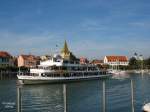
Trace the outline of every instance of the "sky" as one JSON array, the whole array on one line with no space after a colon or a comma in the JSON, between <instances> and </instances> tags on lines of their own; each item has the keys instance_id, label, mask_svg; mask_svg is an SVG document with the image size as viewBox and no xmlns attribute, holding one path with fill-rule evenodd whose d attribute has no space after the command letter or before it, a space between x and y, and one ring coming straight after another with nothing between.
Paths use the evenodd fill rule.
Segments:
<instances>
[{"instance_id":1,"label":"sky","mask_svg":"<svg viewBox=\"0 0 150 112\"><path fill-rule=\"evenodd\" d=\"M65 40L67 41L69 48L77 57L98 58L102 58L106 55L121 55L132 56L136 51L139 55L141 54L145 57L150 57L150 0L0 0L0 50L7 51L12 55L27 54L33 54L37 55L52 54L60 51L63 46ZM58 45L58 47L55 46Z\"/></svg>"}]
</instances>

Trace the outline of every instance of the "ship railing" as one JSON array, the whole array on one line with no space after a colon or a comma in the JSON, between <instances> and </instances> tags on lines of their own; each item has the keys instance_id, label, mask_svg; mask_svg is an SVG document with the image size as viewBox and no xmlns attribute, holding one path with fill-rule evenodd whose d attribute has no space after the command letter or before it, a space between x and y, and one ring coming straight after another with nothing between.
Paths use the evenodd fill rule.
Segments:
<instances>
[{"instance_id":1,"label":"ship railing","mask_svg":"<svg viewBox=\"0 0 150 112\"><path fill-rule=\"evenodd\" d=\"M79 76L83 77L97 75L103 75L107 74L107 71L105 70L97 71L93 72L95 71L74 71L60 70L56 70L58 71L53 71L53 72L46 74L48 73L42 73L44 74L43 77L79 77ZM23 75L32 76L38 76L38 74L31 73L27 72L21 72L19 73L18 74L18 75L22 75L23 77Z\"/></svg>"},{"instance_id":2,"label":"ship railing","mask_svg":"<svg viewBox=\"0 0 150 112\"><path fill-rule=\"evenodd\" d=\"M79 76L84 77L91 76L100 75L104 75L107 73L105 71L97 72L89 72L85 71L87 72L83 71L71 71L73 72L69 71L70 72L66 71L61 71L63 70L59 71L61 70L57 71L56 73L56 71L49 74L44 74L43 77L81 77Z\"/></svg>"},{"instance_id":3,"label":"ship railing","mask_svg":"<svg viewBox=\"0 0 150 112\"><path fill-rule=\"evenodd\" d=\"M24 76L25 75L30 75L30 73L28 72L18 72L18 75Z\"/></svg>"}]
</instances>

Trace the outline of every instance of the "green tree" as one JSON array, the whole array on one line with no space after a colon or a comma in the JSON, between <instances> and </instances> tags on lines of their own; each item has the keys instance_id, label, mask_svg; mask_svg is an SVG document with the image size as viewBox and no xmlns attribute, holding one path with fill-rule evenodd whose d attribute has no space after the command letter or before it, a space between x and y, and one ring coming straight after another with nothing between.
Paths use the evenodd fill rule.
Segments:
<instances>
[{"instance_id":1,"label":"green tree","mask_svg":"<svg viewBox=\"0 0 150 112\"><path fill-rule=\"evenodd\" d=\"M146 68L150 69L150 57L144 60L144 64Z\"/></svg>"},{"instance_id":2,"label":"green tree","mask_svg":"<svg viewBox=\"0 0 150 112\"><path fill-rule=\"evenodd\" d=\"M132 57L131 59L130 57L129 64L129 68L132 69L138 69L139 68L139 64L138 60L135 59L137 58Z\"/></svg>"}]
</instances>

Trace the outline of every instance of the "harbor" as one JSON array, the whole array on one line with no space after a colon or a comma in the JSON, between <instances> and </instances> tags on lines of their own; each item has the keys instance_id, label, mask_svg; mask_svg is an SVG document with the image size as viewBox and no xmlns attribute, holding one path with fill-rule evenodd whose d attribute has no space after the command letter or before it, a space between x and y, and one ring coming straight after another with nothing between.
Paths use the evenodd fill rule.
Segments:
<instances>
[{"instance_id":1,"label":"harbor","mask_svg":"<svg viewBox=\"0 0 150 112\"><path fill-rule=\"evenodd\" d=\"M0 112L150 112L150 38L150 0L23 0L0 0Z\"/></svg>"},{"instance_id":2,"label":"harbor","mask_svg":"<svg viewBox=\"0 0 150 112\"><path fill-rule=\"evenodd\" d=\"M78 112L114 112L118 111L127 112L136 112L145 110L149 109L149 105L150 99L149 95L150 91L148 87L149 85L150 76L148 67L149 65L149 58L145 61L142 56L137 57L137 55L129 59L125 56L105 56L103 61L97 60L89 61L83 57L79 59L69 50L66 40L60 53L55 54L43 60L38 60L40 59L31 55L22 55L18 57L18 67L7 66L2 63L0 75L0 90L5 90L0 93L1 99L0 111L4 111L9 112L13 111L20 112L31 112L35 111L40 112ZM6 60L8 53L4 52L1 52L1 60ZM25 64L23 59L28 60L25 67L21 64ZM6 54L5 58L2 54ZM38 64L35 60L39 61ZM146 63L148 65L143 65Z\"/></svg>"}]
</instances>

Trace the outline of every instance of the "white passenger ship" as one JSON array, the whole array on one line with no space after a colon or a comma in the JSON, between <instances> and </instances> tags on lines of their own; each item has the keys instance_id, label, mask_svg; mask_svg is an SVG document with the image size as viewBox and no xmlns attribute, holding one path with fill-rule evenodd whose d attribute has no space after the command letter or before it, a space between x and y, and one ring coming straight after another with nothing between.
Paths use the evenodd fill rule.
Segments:
<instances>
[{"instance_id":1,"label":"white passenger ship","mask_svg":"<svg viewBox=\"0 0 150 112\"><path fill-rule=\"evenodd\" d=\"M19 74L17 76L19 80L20 83L25 84L31 84L48 83L55 83L72 81L76 81L93 79L97 79L106 78L110 76L111 75L106 73L108 72L100 70L96 65L90 64L80 64L79 61L68 49L66 41L64 47L61 52L61 55L55 55L50 59L45 61L41 61L39 66L38 64L38 66L34 68L30 68L30 73L28 74L27 72L26 74L19 72Z\"/></svg>"}]
</instances>

